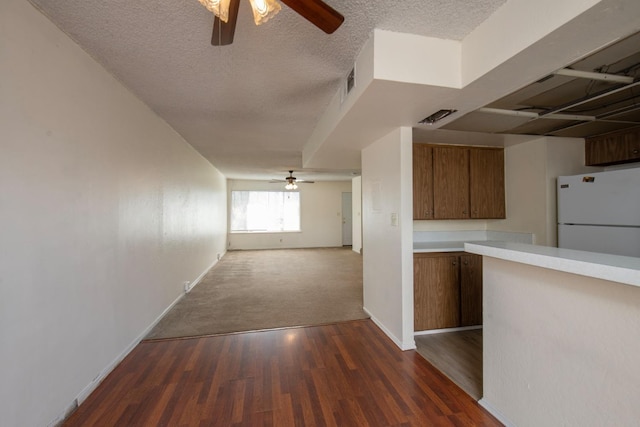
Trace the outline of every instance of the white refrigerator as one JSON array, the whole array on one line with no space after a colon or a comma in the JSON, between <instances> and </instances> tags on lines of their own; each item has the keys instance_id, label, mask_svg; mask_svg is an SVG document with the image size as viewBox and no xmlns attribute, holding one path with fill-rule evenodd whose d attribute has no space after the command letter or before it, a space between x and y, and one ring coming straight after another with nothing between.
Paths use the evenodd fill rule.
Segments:
<instances>
[{"instance_id":1,"label":"white refrigerator","mask_svg":"<svg viewBox=\"0 0 640 427\"><path fill-rule=\"evenodd\" d=\"M559 176L557 182L558 212L558 247L618 255L640 257L640 168L634 168L570 176Z\"/></svg>"}]
</instances>

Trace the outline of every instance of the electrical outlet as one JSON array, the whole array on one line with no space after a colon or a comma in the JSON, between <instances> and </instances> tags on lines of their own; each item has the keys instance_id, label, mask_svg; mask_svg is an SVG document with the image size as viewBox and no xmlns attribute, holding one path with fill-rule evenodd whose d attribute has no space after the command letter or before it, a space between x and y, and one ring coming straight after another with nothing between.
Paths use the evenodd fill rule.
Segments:
<instances>
[{"instance_id":1,"label":"electrical outlet","mask_svg":"<svg viewBox=\"0 0 640 427\"><path fill-rule=\"evenodd\" d=\"M184 292L187 293L190 291L190 283L189 281L185 281L183 285L184 285Z\"/></svg>"}]
</instances>

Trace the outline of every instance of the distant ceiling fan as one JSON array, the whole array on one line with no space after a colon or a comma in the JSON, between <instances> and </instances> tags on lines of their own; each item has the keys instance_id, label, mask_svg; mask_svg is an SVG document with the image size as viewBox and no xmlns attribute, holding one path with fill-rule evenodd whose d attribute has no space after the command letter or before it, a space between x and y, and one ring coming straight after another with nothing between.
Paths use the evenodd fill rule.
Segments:
<instances>
[{"instance_id":1,"label":"distant ceiling fan","mask_svg":"<svg viewBox=\"0 0 640 427\"><path fill-rule=\"evenodd\" d=\"M240 0L198 0L215 15L211 44L215 46L229 45L233 42ZM344 17L338 12L320 0L281 0L285 4L326 33L331 34L343 23ZM278 13L281 7L277 0L250 0L256 25L262 24Z\"/></svg>"},{"instance_id":2,"label":"distant ceiling fan","mask_svg":"<svg viewBox=\"0 0 640 427\"><path fill-rule=\"evenodd\" d=\"M289 176L285 177L285 179L283 180L271 180L270 183L277 183L286 182L285 189L290 190L297 189L297 183L307 183L311 184L315 182L314 181L302 180L297 180L297 178L293 176L293 170L289 170Z\"/></svg>"}]
</instances>

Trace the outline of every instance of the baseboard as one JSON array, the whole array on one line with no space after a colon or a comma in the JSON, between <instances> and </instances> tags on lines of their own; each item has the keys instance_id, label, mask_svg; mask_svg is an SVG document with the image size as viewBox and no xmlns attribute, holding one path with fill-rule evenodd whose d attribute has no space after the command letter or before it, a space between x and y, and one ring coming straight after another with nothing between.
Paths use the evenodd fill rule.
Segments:
<instances>
[{"instance_id":1,"label":"baseboard","mask_svg":"<svg viewBox=\"0 0 640 427\"><path fill-rule=\"evenodd\" d=\"M515 424L506 418L501 412L497 410L484 398L483 398L478 401L479 404L496 418L503 424L507 427L515 427Z\"/></svg>"},{"instance_id":2,"label":"baseboard","mask_svg":"<svg viewBox=\"0 0 640 427\"><path fill-rule=\"evenodd\" d=\"M56 426L61 424L77 407L83 403L86 399L115 368L151 331L174 306L192 289L197 285L211 268L216 265L219 260L217 259L208 267L194 280L186 291L179 294L177 298L148 326L111 362L82 390L60 416L50 423L49 426ZM226 254L226 250L220 258L221 259Z\"/></svg>"},{"instance_id":3,"label":"baseboard","mask_svg":"<svg viewBox=\"0 0 640 427\"><path fill-rule=\"evenodd\" d=\"M193 281L190 284L185 290L184 293L189 293L195 286L199 284L202 279L219 261L220 260L226 255L227 251L225 250L220 256L218 259L214 260L214 262L206 269ZM164 312L162 316L164 316L165 313Z\"/></svg>"},{"instance_id":4,"label":"baseboard","mask_svg":"<svg viewBox=\"0 0 640 427\"><path fill-rule=\"evenodd\" d=\"M386 328L366 307L363 307L363 311L368 314L373 322L395 343L400 349L404 351L408 350L412 350L416 348L415 342L412 338L409 342L404 342L396 337L393 333Z\"/></svg>"},{"instance_id":5,"label":"baseboard","mask_svg":"<svg viewBox=\"0 0 640 427\"><path fill-rule=\"evenodd\" d=\"M482 325L478 325L474 326L462 327L449 328L439 329L420 331L415 331L414 336L426 335L443 333L452 332L464 331L469 330L482 329Z\"/></svg>"},{"instance_id":6,"label":"baseboard","mask_svg":"<svg viewBox=\"0 0 640 427\"><path fill-rule=\"evenodd\" d=\"M91 383L84 388L77 396L75 400L78 406L91 394L106 377L144 338L177 303L186 295L183 292L140 334L106 367L93 379Z\"/></svg>"}]
</instances>

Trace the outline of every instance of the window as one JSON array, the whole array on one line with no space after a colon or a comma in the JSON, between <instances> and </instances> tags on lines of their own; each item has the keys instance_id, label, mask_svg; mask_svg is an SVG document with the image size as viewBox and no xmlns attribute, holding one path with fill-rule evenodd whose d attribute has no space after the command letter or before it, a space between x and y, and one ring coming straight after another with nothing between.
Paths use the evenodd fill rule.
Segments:
<instances>
[{"instance_id":1,"label":"window","mask_svg":"<svg viewBox=\"0 0 640 427\"><path fill-rule=\"evenodd\" d=\"M300 231L300 192L260 191L231 191L231 232L267 232Z\"/></svg>"}]
</instances>

